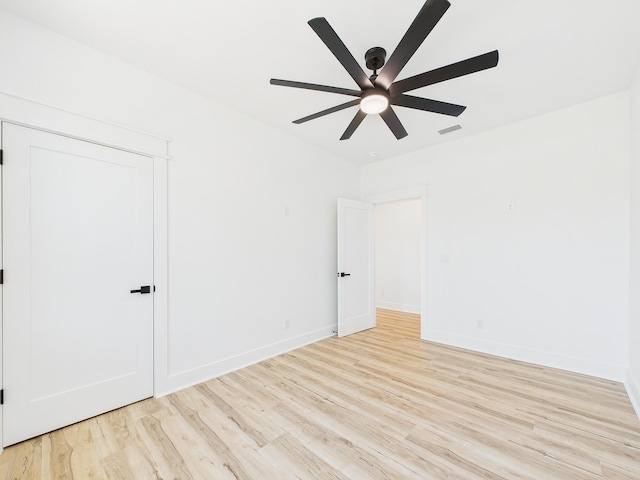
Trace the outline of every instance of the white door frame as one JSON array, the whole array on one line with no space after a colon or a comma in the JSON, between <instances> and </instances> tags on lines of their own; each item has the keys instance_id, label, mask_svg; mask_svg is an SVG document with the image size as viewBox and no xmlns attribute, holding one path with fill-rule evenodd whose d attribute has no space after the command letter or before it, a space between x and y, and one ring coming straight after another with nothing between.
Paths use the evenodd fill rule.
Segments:
<instances>
[{"instance_id":1,"label":"white door frame","mask_svg":"<svg viewBox=\"0 0 640 480\"><path fill-rule=\"evenodd\" d=\"M167 329L168 325L168 155L169 138L89 116L72 112L68 110L0 91L0 122L6 122L130 152L152 157L154 166L153 231L153 252L154 284L156 288L153 298L154 320L154 396L166 389L168 373ZM0 386L2 383L2 329L0 328ZM2 445L2 415L0 415L0 445ZM0 309L0 327L2 324L2 309ZM2 209L0 194L0 226ZM2 233L0 229L0 249L2 244ZM0 148L3 141L0 136Z\"/></svg>"},{"instance_id":2,"label":"white door frame","mask_svg":"<svg viewBox=\"0 0 640 480\"><path fill-rule=\"evenodd\" d=\"M427 293L427 256L428 252L427 243L427 211L428 189L426 185L384 192L365 196L363 201L375 205L410 200L421 199L421 205L420 247L420 309L421 319L420 338L424 340L426 337L428 318L427 312L428 308Z\"/></svg>"}]
</instances>

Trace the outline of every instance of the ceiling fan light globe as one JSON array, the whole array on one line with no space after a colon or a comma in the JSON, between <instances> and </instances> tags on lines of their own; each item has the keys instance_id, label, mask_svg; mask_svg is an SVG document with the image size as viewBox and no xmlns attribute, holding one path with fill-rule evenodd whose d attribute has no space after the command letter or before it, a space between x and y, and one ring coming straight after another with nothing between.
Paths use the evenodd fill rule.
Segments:
<instances>
[{"instance_id":1,"label":"ceiling fan light globe","mask_svg":"<svg viewBox=\"0 0 640 480\"><path fill-rule=\"evenodd\" d=\"M360 102L360 108L364 113L369 114L377 114L381 113L388 108L389 104L389 98L381 93L374 93L367 95L363 96Z\"/></svg>"}]
</instances>

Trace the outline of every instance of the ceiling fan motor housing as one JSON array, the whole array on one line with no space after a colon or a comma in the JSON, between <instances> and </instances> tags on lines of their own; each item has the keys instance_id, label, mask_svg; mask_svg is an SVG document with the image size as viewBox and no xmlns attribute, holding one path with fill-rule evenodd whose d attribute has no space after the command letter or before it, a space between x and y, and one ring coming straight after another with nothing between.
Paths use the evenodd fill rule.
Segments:
<instances>
[{"instance_id":1,"label":"ceiling fan motor housing","mask_svg":"<svg viewBox=\"0 0 640 480\"><path fill-rule=\"evenodd\" d=\"M371 70L376 71L383 67L385 63L386 57L386 52L384 48L380 47L373 47L368 50L365 54L366 67Z\"/></svg>"}]
</instances>

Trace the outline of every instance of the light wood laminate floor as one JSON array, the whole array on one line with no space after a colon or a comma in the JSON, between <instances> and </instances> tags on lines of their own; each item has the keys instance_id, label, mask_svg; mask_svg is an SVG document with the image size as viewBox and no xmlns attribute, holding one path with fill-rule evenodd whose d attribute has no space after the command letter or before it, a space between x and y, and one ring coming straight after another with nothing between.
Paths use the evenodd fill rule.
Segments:
<instances>
[{"instance_id":1,"label":"light wood laminate floor","mask_svg":"<svg viewBox=\"0 0 640 480\"><path fill-rule=\"evenodd\" d=\"M8 448L0 456L0 479L217 479L501 479L640 479L640 425L622 384L493 357L419 340L419 316L379 309L377 328L341 339L331 338L159 399L147 400Z\"/></svg>"}]
</instances>

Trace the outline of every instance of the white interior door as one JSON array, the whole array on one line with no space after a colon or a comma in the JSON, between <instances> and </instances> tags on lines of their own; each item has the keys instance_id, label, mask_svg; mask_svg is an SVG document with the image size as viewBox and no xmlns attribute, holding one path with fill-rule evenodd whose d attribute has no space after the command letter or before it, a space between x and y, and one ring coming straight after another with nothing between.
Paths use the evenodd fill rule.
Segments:
<instances>
[{"instance_id":1,"label":"white interior door","mask_svg":"<svg viewBox=\"0 0 640 480\"><path fill-rule=\"evenodd\" d=\"M153 395L153 294L130 293L147 285L153 293L153 160L148 157L11 124L3 124L3 265L5 277L3 288L3 365L5 401L3 408L3 445L9 445Z\"/></svg>"},{"instance_id":2,"label":"white interior door","mask_svg":"<svg viewBox=\"0 0 640 480\"><path fill-rule=\"evenodd\" d=\"M371 204L345 199L338 199L338 336L340 337L371 328L376 326L375 303L374 266L374 208Z\"/></svg>"}]
</instances>

